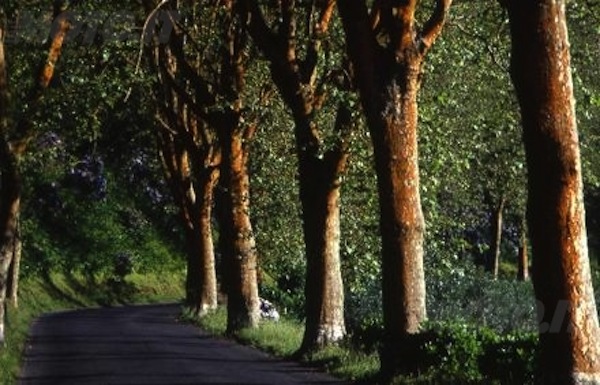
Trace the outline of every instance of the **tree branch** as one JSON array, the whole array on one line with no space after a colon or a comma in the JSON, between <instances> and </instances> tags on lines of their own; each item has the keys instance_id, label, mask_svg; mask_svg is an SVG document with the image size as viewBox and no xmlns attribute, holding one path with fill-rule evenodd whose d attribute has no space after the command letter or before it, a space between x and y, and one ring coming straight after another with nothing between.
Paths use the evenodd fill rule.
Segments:
<instances>
[{"instance_id":1,"label":"tree branch","mask_svg":"<svg viewBox=\"0 0 600 385\"><path fill-rule=\"evenodd\" d=\"M431 16L424 26L421 35L421 45L420 50L422 54L425 54L433 44L441 32L447 17L452 0L436 0L436 6Z\"/></svg>"},{"instance_id":2,"label":"tree branch","mask_svg":"<svg viewBox=\"0 0 600 385\"><path fill-rule=\"evenodd\" d=\"M366 4L364 0L338 0L338 6L346 36L347 41L352 43L347 45L348 54L353 64L355 77L361 94L361 98L363 105L366 109L370 108L371 104L376 102L378 97L375 91L377 80L376 76L380 62L380 56L377 48L378 44L371 26L372 22Z\"/></svg>"}]
</instances>

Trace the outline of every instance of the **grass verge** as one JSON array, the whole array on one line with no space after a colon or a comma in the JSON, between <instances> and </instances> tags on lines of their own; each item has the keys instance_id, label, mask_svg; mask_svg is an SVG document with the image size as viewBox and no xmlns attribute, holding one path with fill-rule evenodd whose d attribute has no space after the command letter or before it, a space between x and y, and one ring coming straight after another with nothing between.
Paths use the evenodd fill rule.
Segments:
<instances>
[{"instance_id":1,"label":"grass verge","mask_svg":"<svg viewBox=\"0 0 600 385\"><path fill-rule=\"evenodd\" d=\"M9 305L6 323L7 333L6 346L0 349L0 385L13 385L16 381L19 372L22 353L27 340L27 334L30 326L34 319L44 313L55 311L97 306L106 306L130 303L151 303L177 301L182 298L184 285L182 281L183 273L160 273L128 276L126 281L116 284L112 282L97 283L80 276L56 274L40 278L31 278L23 280L21 284L18 310Z\"/></svg>"},{"instance_id":2,"label":"grass verge","mask_svg":"<svg viewBox=\"0 0 600 385\"><path fill-rule=\"evenodd\" d=\"M371 384L379 371L379 357L377 353L366 353L356 348L349 342L343 342L338 345L329 347L302 358L303 363L312 366L316 366L341 379L358 383ZM299 348L302 341L304 327L302 323L292 319L282 317L278 322L268 321L263 321L258 328L242 330L236 337L236 341L259 349L284 359L290 359ZM226 311L223 307L201 318L194 318L189 312L185 317L186 321L194 323L213 335L225 336L226 327Z\"/></svg>"}]
</instances>

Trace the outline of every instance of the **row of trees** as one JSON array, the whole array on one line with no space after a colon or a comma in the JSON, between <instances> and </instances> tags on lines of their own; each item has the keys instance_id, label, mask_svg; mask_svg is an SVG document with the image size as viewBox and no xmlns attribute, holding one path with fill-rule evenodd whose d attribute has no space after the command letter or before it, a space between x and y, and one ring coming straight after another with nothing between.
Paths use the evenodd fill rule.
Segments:
<instances>
[{"instance_id":1,"label":"row of trees","mask_svg":"<svg viewBox=\"0 0 600 385\"><path fill-rule=\"evenodd\" d=\"M287 1L264 3L247 1L183 2L143 2L147 20L143 36L156 29L152 44L144 46L144 63L152 78L160 156L167 180L182 220L188 257L186 302L201 315L216 307L217 281L215 265L221 264L221 289L228 294L228 328L231 333L258 322L258 252L250 217L250 180L248 172L252 139L272 135L262 125L278 93L290 113L293 133L306 260L306 330L301 352L344 338L344 293L340 263L340 191L360 115L357 107L360 102L373 146L379 196L385 336L383 363L386 372L401 364L404 337L417 332L426 316L423 258L424 223L420 197L417 104L426 58L446 21L451 1L393 3L386 1ZM563 108L572 105L564 5L541 1L527 6L508 1L502 4L508 10L513 36L531 36L531 40L514 38L511 70L522 110L529 175L529 223L533 250L536 296L545 304L544 322L552 322L554 314L568 300L567 316L557 333L541 333L540 381L565 383L598 376L592 352L598 328L589 277L582 215L581 176L573 109ZM16 128L13 109L3 104L8 149L24 148L8 132ZM6 243L13 252L2 258L6 278L19 233L7 224ZM495 212L501 214L506 197L501 193L488 199ZM212 225L214 217L218 226L220 259L215 257ZM2 181L2 194L9 194L17 184ZM8 179L10 162L2 161L2 177ZM170 32L168 41L160 31ZM55 67L57 55L50 62Z\"/></svg>"},{"instance_id":2,"label":"row of trees","mask_svg":"<svg viewBox=\"0 0 600 385\"><path fill-rule=\"evenodd\" d=\"M307 4L285 0L273 8L253 2L231 2L215 3L214 15L226 12L228 23L219 47L226 55L211 54L212 61L196 59L202 65L220 60L219 80L210 82L200 76L207 69L198 68L183 81L195 88L186 96L178 95L196 105L188 105L220 140L223 170L230 168L230 147L240 149L241 175L223 184L237 213L248 218L247 150L230 135L222 122L238 121L243 113L240 93L248 63L256 53L246 46L249 36L268 64L273 82L293 116L307 263L306 324L303 352L344 337L342 284L339 269L339 181L347 163L346 145L352 123L346 99L338 102L334 143L325 149L317 119L327 94L327 79L336 76L342 91L358 89L373 143L379 193L382 246L383 304L385 332L384 370L393 370L402 358L402 344L408 334L416 333L426 317L423 248L424 225L420 199L417 139L417 103L425 57L442 30L451 1L438 1L425 12L414 2L398 5L379 0L372 4L344 1L338 4L350 62L337 61L322 46L332 23L334 1ZM545 320L550 322L562 301L569 301L568 315L557 334L541 333L540 380L546 383L553 381L578 383L599 376L596 366L598 325L587 259L581 177L574 110L572 89L564 4L503 2L510 18L513 43L511 71L521 106L529 174L529 224L535 261L534 274L537 298L546 306ZM224 215L221 224L229 249L223 248L230 302L228 327L231 333L244 326L255 326L257 305L255 285L239 284L256 279L256 259L247 252L253 243L249 221L235 221L235 216ZM192 100L199 95L197 87L223 83L223 77L238 84L227 95L204 97L205 105ZM189 46L201 41L190 32L192 26L179 24L177 34L188 37ZM218 99L226 100L230 118L219 105L219 121L210 115ZM501 228L501 213L506 198L499 198L496 225ZM416 20L421 11L431 14L420 27ZM243 193L230 183L244 179ZM180 56L171 62L191 68ZM207 18L191 21L198 28ZM178 50L187 50L180 37ZM237 249L240 239L250 243ZM208 51L195 46L196 54ZM248 126L259 124L254 116ZM245 57L238 53L249 50Z\"/></svg>"}]
</instances>

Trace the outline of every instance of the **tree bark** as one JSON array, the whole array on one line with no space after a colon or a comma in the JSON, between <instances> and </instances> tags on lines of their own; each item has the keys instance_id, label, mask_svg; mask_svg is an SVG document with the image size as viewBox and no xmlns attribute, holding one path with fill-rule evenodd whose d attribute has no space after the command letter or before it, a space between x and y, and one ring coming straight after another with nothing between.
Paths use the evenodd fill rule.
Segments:
<instances>
[{"instance_id":1,"label":"tree bark","mask_svg":"<svg viewBox=\"0 0 600 385\"><path fill-rule=\"evenodd\" d=\"M390 103L380 113L388 109L385 121L375 121L370 123L372 139L374 144L380 206L380 221L382 240L382 256L384 322L390 343L399 341L405 334L418 332L421 322L426 319L425 287L423 256L424 221L420 201L417 138L417 94L419 86L420 63L413 63L414 67L409 72L413 74L399 79L390 79L390 83L385 87L382 97Z\"/></svg>"},{"instance_id":2,"label":"tree bark","mask_svg":"<svg viewBox=\"0 0 600 385\"><path fill-rule=\"evenodd\" d=\"M227 192L224 197L223 204L224 226L221 234L227 242L221 242L225 247L223 254L225 265L225 272L228 276L227 283L227 334L235 334L245 327L258 327L259 317L259 303L257 277L257 268L258 258L252 226L250 220L250 194L249 177L247 164L249 152L246 141L253 135L244 135L243 130L238 129L239 120L235 119L234 126L221 126L219 130L223 152L222 165L222 175Z\"/></svg>"},{"instance_id":3,"label":"tree bark","mask_svg":"<svg viewBox=\"0 0 600 385\"><path fill-rule=\"evenodd\" d=\"M217 283L214 250L214 244L212 234L212 210L214 194L214 190L219 178L219 168L211 168L206 170L203 178L200 183L200 190L202 194L202 198L200 204L200 220L198 224L198 233L200 237L199 249L202 256L200 259L200 271L198 275L200 278L200 290L201 294L197 303L198 314L203 315L217 308Z\"/></svg>"},{"instance_id":4,"label":"tree bark","mask_svg":"<svg viewBox=\"0 0 600 385\"><path fill-rule=\"evenodd\" d=\"M585 220L581 166L570 64L569 46L564 0L527 1L508 0L503 2L509 13L512 41L511 73L521 110L528 170L528 226L533 254L532 277L540 314L539 345L536 378L538 384L600 384L600 333L589 264Z\"/></svg>"},{"instance_id":5,"label":"tree bark","mask_svg":"<svg viewBox=\"0 0 600 385\"><path fill-rule=\"evenodd\" d=\"M410 334L417 333L426 316L423 251L424 223L420 200L417 135L418 108L417 97L421 82L423 62L427 52L441 32L451 1L438 0L432 15L419 31L415 24L416 1L393 3L375 0L370 11L365 1L349 0L339 0L338 4L344 27L348 52L354 68L366 117L374 148L380 207L380 225L382 241L382 289L385 339L382 354L382 372L387 373L393 372L403 361L402 342Z\"/></svg>"},{"instance_id":6,"label":"tree bark","mask_svg":"<svg viewBox=\"0 0 600 385\"><path fill-rule=\"evenodd\" d=\"M212 129L201 120L198 102L206 97L206 92L199 92L201 87L193 88L192 84L200 83L199 64L185 56L183 33L177 29L172 35L168 45L157 44L154 49L148 51L153 69L158 75L155 91L159 100L159 120L162 126L159 130L159 149L163 164L166 178L179 211L184 230L187 252L186 297L185 302L198 316L202 316L217 307L217 283L211 221L211 214L213 203L213 192L219 176L219 146L213 138Z\"/></svg>"},{"instance_id":7,"label":"tree bark","mask_svg":"<svg viewBox=\"0 0 600 385\"><path fill-rule=\"evenodd\" d=\"M346 334L344 315L344 290L340 258L340 199L341 177L345 171L348 159L348 138L351 122L351 114L345 106L339 105L335 130L340 133L341 140L331 148L325 149L319 138L320 134L314 118L318 113L325 97L317 90L318 68L318 58L321 52L321 40L325 38L335 4L332 0L319 3L318 21L309 27L312 42L306 46L307 53L305 60L298 60L298 49L296 35L296 22L298 7L294 1L288 1L282 6L280 24L276 33L268 27L257 3L245 1L244 15L249 15L249 32L270 63L271 76L286 104L291 110L294 120L294 131L298 161L299 184L306 258L307 262L305 293L305 312L306 318L303 342L297 354L306 353L343 339Z\"/></svg>"},{"instance_id":8,"label":"tree bark","mask_svg":"<svg viewBox=\"0 0 600 385\"><path fill-rule=\"evenodd\" d=\"M202 316L217 307L217 286L214 251L212 235L211 215L214 189L218 178L219 172L217 167L211 166L206 167L198 165L202 170L198 172L197 184L193 181L190 161L185 145L178 141L165 127L160 134L159 147L165 175L176 203L179 208L180 215L184 230L187 252L186 295L185 302L198 316ZM206 158L203 164L207 164L210 160Z\"/></svg>"},{"instance_id":9,"label":"tree bark","mask_svg":"<svg viewBox=\"0 0 600 385\"><path fill-rule=\"evenodd\" d=\"M340 143L340 146L326 152L322 159L315 154L308 155L299 150L300 196L303 211L303 225L307 264L305 290L305 300L306 320L303 341L298 353L306 353L339 341L345 337L346 333L344 314L344 288L341 270L340 251L340 200L341 178L346 169L348 154L346 146ZM341 132L346 131L351 124L351 113L343 106L339 106L335 129Z\"/></svg>"},{"instance_id":10,"label":"tree bark","mask_svg":"<svg viewBox=\"0 0 600 385\"><path fill-rule=\"evenodd\" d=\"M22 243L21 228L20 221L17 219L16 235L14 239L13 254L12 260L10 265L8 278L7 289L7 298L10 303L14 308L18 308L18 294L19 288L20 268L22 253Z\"/></svg>"}]
</instances>

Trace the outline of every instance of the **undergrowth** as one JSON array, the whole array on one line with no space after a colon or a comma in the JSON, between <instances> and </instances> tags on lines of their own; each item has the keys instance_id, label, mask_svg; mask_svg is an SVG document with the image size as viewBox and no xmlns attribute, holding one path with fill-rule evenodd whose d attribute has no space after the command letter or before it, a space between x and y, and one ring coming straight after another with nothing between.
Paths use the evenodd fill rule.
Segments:
<instances>
[{"instance_id":1,"label":"undergrowth","mask_svg":"<svg viewBox=\"0 0 600 385\"><path fill-rule=\"evenodd\" d=\"M500 333L489 327L480 327L460 322L431 322L425 324L422 332L413 336L404 343L403 361L393 376L384 377L379 373L382 335L380 330L353 330L346 340L336 345L327 347L301 358L304 363L321 368L339 378L358 384L410 384L415 385L438 384L530 384L533 380L533 369L537 338L535 333L520 332ZM294 359L302 340L303 326L299 321L283 317L279 322L263 321L258 328L243 330L235 336L236 341L262 350L285 359ZM226 327L226 309L220 308L214 312L196 319L191 312L185 313L183 318L198 325L209 333L224 336Z\"/></svg>"}]
</instances>

